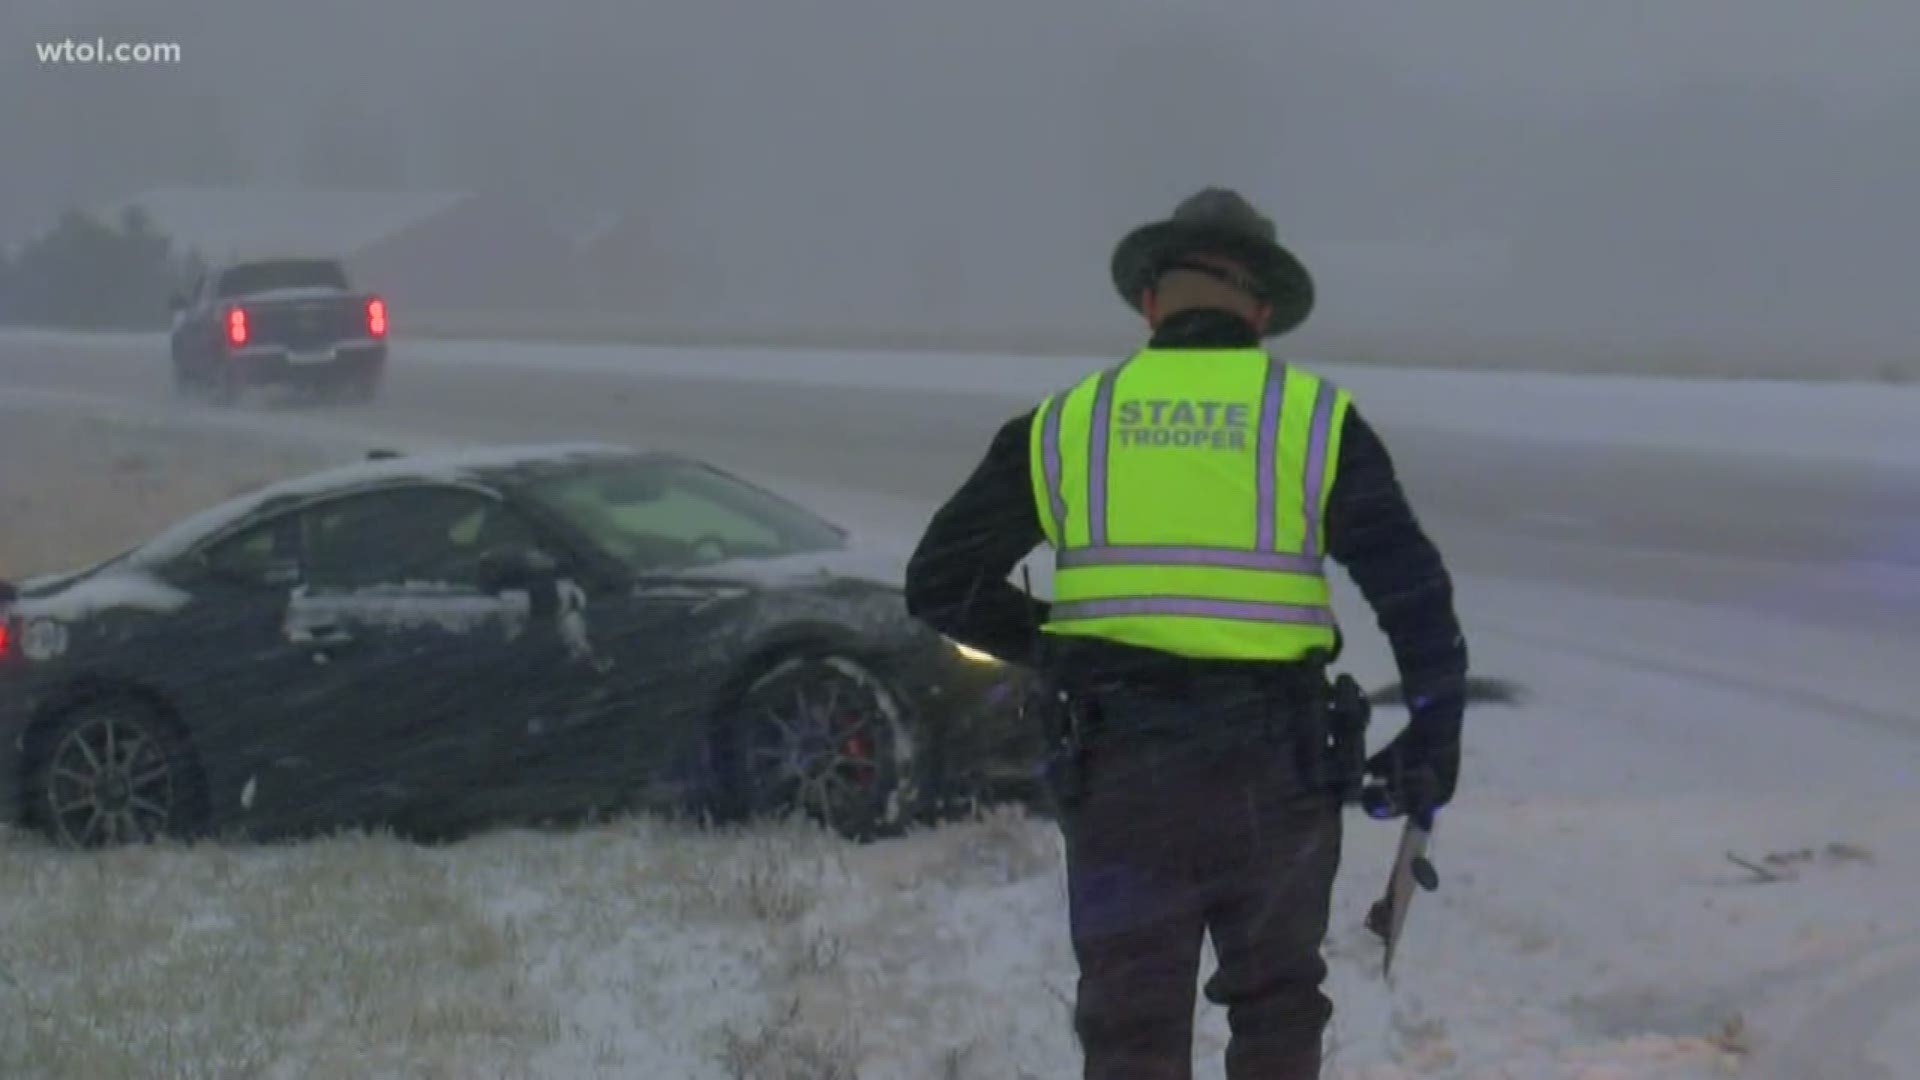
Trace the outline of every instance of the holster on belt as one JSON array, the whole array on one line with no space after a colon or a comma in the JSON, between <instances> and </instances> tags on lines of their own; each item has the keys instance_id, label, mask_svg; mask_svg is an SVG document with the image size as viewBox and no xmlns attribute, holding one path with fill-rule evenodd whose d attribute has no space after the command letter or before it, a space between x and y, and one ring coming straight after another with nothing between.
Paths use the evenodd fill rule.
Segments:
<instances>
[{"instance_id":1,"label":"holster on belt","mask_svg":"<svg viewBox=\"0 0 1920 1080\"><path fill-rule=\"evenodd\" d=\"M1363 689L1351 675L1343 673L1329 683L1326 677L1327 654L1318 651L1310 656L1310 698L1299 719L1294 746L1303 781L1310 790L1325 791L1342 805L1358 802L1365 777L1366 735L1372 708Z\"/></svg>"},{"instance_id":2,"label":"holster on belt","mask_svg":"<svg viewBox=\"0 0 1920 1080\"><path fill-rule=\"evenodd\" d=\"M1042 678L1037 680L1026 702L1031 720L1038 723L1042 732L1046 755L1042 765L1041 780L1056 806L1064 811L1078 804L1085 794L1086 769L1093 704L1068 692L1052 679Z\"/></svg>"}]
</instances>

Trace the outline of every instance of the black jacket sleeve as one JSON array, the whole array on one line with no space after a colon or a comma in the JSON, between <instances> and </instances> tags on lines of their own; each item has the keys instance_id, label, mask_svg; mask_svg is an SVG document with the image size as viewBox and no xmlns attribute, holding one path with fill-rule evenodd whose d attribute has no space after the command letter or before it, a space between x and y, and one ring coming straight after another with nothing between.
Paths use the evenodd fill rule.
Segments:
<instances>
[{"instance_id":1,"label":"black jacket sleeve","mask_svg":"<svg viewBox=\"0 0 1920 1080\"><path fill-rule=\"evenodd\" d=\"M1400 485L1392 459L1379 435L1350 407L1344 427L1335 482L1328 496L1326 523L1328 555L1344 567L1374 611L1393 652L1414 720L1433 735L1457 737L1464 709L1467 649L1454 605L1452 581L1437 548L1423 530Z\"/></svg>"},{"instance_id":2,"label":"black jacket sleeve","mask_svg":"<svg viewBox=\"0 0 1920 1080\"><path fill-rule=\"evenodd\" d=\"M1046 620L1047 604L1030 599L1007 579L1015 567L1045 540L1034 501L1029 468L1029 431L1033 412L1006 422L971 475L931 519L908 564L904 585L909 613L953 639L1012 663L1027 664L1035 654L1039 626Z\"/></svg>"}]
</instances>

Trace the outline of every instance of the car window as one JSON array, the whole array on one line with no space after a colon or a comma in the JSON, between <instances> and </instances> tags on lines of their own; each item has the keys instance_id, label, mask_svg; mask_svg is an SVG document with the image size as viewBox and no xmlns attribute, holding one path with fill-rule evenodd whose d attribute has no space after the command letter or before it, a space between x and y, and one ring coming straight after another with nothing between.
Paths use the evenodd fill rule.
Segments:
<instances>
[{"instance_id":1,"label":"car window","mask_svg":"<svg viewBox=\"0 0 1920 1080\"><path fill-rule=\"evenodd\" d=\"M319 260L286 260L245 264L227 269L218 277L218 296L229 298L282 289L316 288L346 290L348 286L343 269L336 263Z\"/></svg>"},{"instance_id":2,"label":"car window","mask_svg":"<svg viewBox=\"0 0 1920 1080\"><path fill-rule=\"evenodd\" d=\"M234 584L282 587L298 576L299 552L297 522L290 514L245 529L209 546L201 556L200 562L219 579Z\"/></svg>"},{"instance_id":3,"label":"car window","mask_svg":"<svg viewBox=\"0 0 1920 1080\"><path fill-rule=\"evenodd\" d=\"M532 497L584 533L591 542L619 560L640 569L676 569L735 559L771 558L840 547L843 537L834 527L799 508L719 472L693 464L673 461L606 465L570 471L542 479L533 486Z\"/></svg>"},{"instance_id":4,"label":"car window","mask_svg":"<svg viewBox=\"0 0 1920 1080\"><path fill-rule=\"evenodd\" d=\"M714 502L711 498L680 488L672 488L656 500L610 507L607 511L619 520L624 529L685 541L711 537L731 545L750 549L777 547L780 542L779 534L770 525Z\"/></svg>"},{"instance_id":5,"label":"car window","mask_svg":"<svg viewBox=\"0 0 1920 1080\"><path fill-rule=\"evenodd\" d=\"M478 493L453 488L419 486L346 497L305 511L308 581L317 589L351 589L412 584L478 587L480 562L486 552L509 546L532 546L536 539L523 520L501 501Z\"/></svg>"}]
</instances>

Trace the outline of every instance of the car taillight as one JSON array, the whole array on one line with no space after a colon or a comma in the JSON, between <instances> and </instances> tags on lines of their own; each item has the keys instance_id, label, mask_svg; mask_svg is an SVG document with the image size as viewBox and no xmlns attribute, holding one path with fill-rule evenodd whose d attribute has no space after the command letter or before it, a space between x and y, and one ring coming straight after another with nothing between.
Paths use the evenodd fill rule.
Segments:
<instances>
[{"instance_id":1,"label":"car taillight","mask_svg":"<svg viewBox=\"0 0 1920 1080\"><path fill-rule=\"evenodd\" d=\"M238 307L234 307L227 310L226 325L227 340L230 346L237 347L245 345L249 337L249 330L245 309Z\"/></svg>"},{"instance_id":2,"label":"car taillight","mask_svg":"<svg viewBox=\"0 0 1920 1080\"><path fill-rule=\"evenodd\" d=\"M7 618L4 614L0 614L0 658L5 658L8 654L10 647L10 626Z\"/></svg>"},{"instance_id":3,"label":"car taillight","mask_svg":"<svg viewBox=\"0 0 1920 1080\"><path fill-rule=\"evenodd\" d=\"M367 329L370 336L376 338L380 338L386 335L388 327L386 306L383 300L377 297L368 299L366 306Z\"/></svg>"}]
</instances>

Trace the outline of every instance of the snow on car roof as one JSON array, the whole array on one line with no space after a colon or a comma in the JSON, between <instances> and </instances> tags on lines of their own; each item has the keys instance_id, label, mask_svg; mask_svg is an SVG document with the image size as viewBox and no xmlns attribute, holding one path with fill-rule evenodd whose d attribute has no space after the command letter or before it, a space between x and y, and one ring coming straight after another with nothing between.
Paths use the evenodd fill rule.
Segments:
<instances>
[{"instance_id":1,"label":"snow on car roof","mask_svg":"<svg viewBox=\"0 0 1920 1080\"><path fill-rule=\"evenodd\" d=\"M494 446L379 457L280 481L186 517L144 543L129 556L130 562L149 566L177 557L204 539L253 514L269 504L290 499L300 499L363 486L397 482L455 482L477 480L490 473L522 467L594 458L643 456L643 450L611 443L570 442Z\"/></svg>"}]
</instances>

